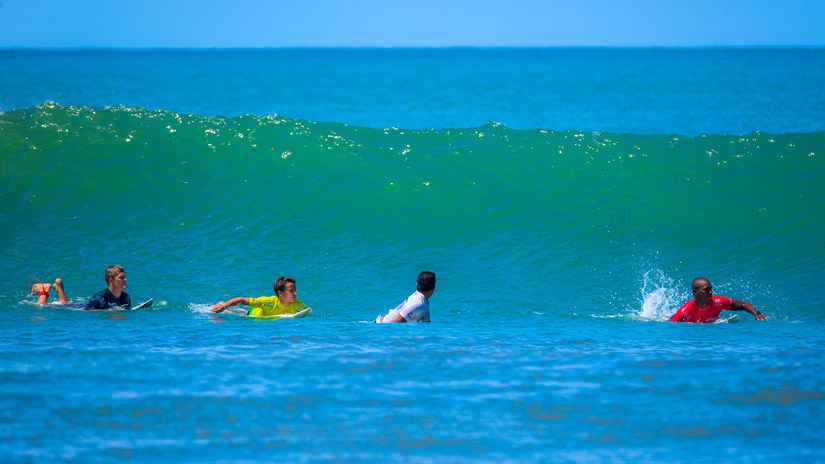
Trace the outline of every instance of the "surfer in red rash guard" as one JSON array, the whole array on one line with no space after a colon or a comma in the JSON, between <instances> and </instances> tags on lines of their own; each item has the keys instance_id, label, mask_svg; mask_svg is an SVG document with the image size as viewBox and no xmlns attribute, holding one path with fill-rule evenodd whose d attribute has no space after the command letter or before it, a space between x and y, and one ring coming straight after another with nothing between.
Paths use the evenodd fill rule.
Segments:
<instances>
[{"instance_id":1,"label":"surfer in red rash guard","mask_svg":"<svg viewBox=\"0 0 825 464\"><path fill-rule=\"evenodd\" d=\"M769 318L756 310L752 304L719 296L713 296L712 285L708 279L700 277L695 279L692 284L692 289L694 298L682 306L669 321L674 322L707 323L715 322L722 310L738 311L743 310L755 316L756 320L766 320Z\"/></svg>"}]
</instances>

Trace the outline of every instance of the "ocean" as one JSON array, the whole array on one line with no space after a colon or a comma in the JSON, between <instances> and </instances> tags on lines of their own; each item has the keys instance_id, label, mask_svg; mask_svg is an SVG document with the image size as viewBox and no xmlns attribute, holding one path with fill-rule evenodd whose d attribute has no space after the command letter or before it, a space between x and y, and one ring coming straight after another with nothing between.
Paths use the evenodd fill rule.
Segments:
<instances>
[{"instance_id":1,"label":"ocean","mask_svg":"<svg viewBox=\"0 0 825 464\"><path fill-rule=\"evenodd\" d=\"M817 429L825 424L825 328L822 291L825 263L825 49L741 48L447 49L107 50L0 50L0 462L135 462L252 463L275 462L767 462L825 462L825 447ZM51 304L37 307L26 294L30 279L63 280L71 302L83 303L105 286L103 270L114 263L125 267L132 302L155 298L151 309L87 312ZM209 313L210 306L230 298L272 295L277 276L292 276L313 317L279 321ZM771 319L757 323L749 313L719 324L675 324L666 321L691 296L690 281L699 276L711 279L716 294L751 303ZM370 324L415 291L415 277L425 269L438 275L429 324Z\"/></svg>"}]
</instances>

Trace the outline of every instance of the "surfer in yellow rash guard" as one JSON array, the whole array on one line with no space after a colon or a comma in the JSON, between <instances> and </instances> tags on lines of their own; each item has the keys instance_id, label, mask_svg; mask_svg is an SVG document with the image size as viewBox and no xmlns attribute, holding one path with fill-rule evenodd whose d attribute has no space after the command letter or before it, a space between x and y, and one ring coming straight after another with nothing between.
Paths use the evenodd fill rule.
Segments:
<instances>
[{"instance_id":1,"label":"surfer in yellow rash guard","mask_svg":"<svg viewBox=\"0 0 825 464\"><path fill-rule=\"evenodd\" d=\"M250 298L240 297L234 298L225 302L220 302L211 308L209 312L218 313L223 312L228 308L234 306L241 305L253 308L246 314L250 316L271 316L283 314L294 314L299 312L306 308L305 304L297 299L297 294L296 281L290 277L279 277L275 282L273 288L277 296Z\"/></svg>"}]
</instances>

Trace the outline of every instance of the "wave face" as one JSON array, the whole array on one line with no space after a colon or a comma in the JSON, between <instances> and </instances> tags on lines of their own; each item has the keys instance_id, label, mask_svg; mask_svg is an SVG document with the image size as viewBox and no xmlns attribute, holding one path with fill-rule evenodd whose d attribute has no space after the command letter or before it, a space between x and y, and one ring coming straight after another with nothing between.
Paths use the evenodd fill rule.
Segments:
<instances>
[{"instance_id":1,"label":"wave face","mask_svg":"<svg viewBox=\"0 0 825 464\"><path fill-rule=\"evenodd\" d=\"M3 242L10 244L3 257L22 269L47 267L97 269L113 259L136 267L174 269L174 275L188 275L219 288L282 272L318 277L318 285L339 285L356 274L403 286L419 268L438 268L452 277L456 298L484 293L491 279L517 291L525 304L544 309L549 301L591 309L639 310L656 287L651 271L685 289L694 276L705 275L743 298L760 298L792 312L804 300L821 301L819 278L823 272L822 221L825 214L821 183L825 169L822 151L825 133L680 136L514 130L494 123L474 128L435 130L374 129L277 117L208 117L126 107L96 108L45 104L0 115Z\"/></svg>"}]
</instances>

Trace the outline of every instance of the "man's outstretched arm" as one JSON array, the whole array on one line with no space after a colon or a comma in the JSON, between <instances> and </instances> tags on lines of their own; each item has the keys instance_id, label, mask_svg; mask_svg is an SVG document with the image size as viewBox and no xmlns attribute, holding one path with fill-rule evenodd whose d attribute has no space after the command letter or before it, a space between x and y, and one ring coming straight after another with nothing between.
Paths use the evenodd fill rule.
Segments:
<instances>
[{"instance_id":1,"label":"man's outstretched arm","mask_svg":"<svg viewBox=\"0 0 825 464\"><path fill-rule=\"evenodd\" d=\"M755 316L755 320L765 320L770 319L760 312L756 310L754 306L748 302L744 302L736 300L731 300L731 306L730 310L735 311L739 311L743 310Z\"/></svg>"},{"instance_id":2,"label":"man's outstretched arm","mask_svg":"<svg viewBox=\"0 0 825 464\"><path fill-rule=\"evenodd\" d=\"M239 297L230 300L226 302L220 302L211 308L209 312L218 313L222 312L232 306L242 305L245 306L249 306L249 298Z\"/></svg>"}]
</instances>

